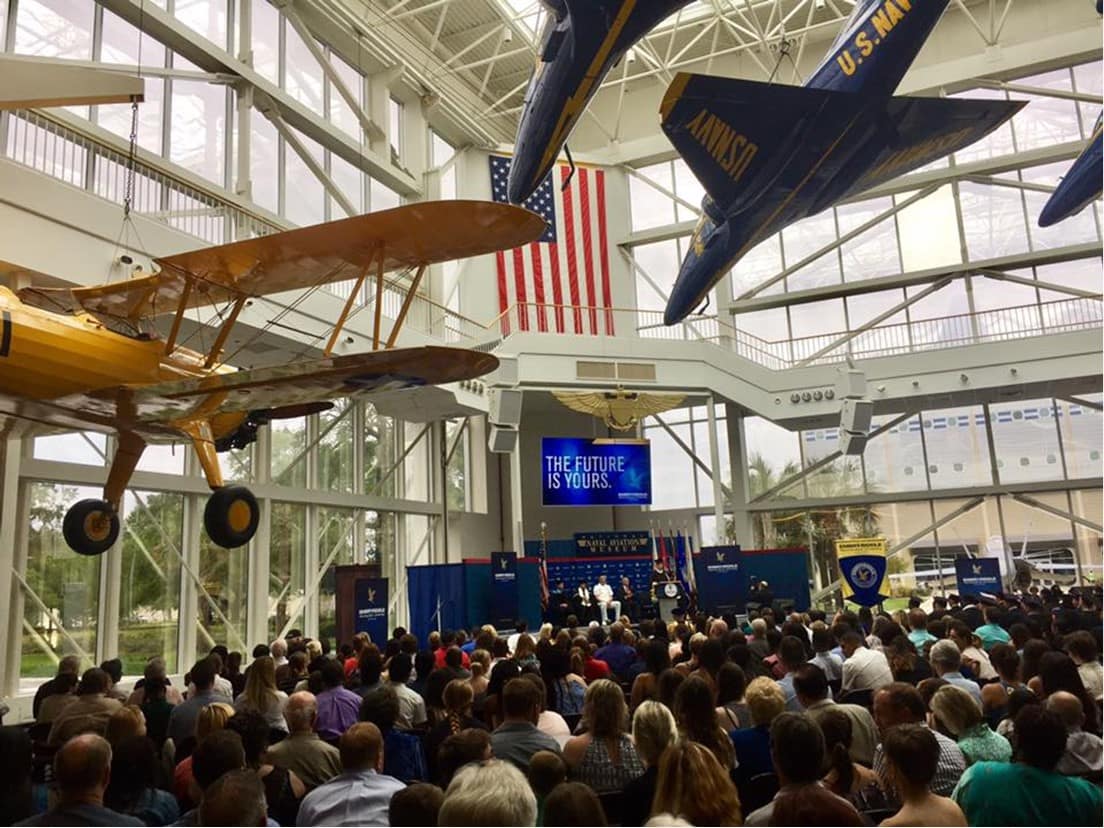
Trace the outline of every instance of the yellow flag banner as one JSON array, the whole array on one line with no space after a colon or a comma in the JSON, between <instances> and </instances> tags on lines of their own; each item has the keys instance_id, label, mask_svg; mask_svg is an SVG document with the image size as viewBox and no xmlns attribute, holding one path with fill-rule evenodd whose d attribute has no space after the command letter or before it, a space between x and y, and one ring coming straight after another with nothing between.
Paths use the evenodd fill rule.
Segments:
<instances>
[{"instance_id":1,"label":"yellow flag banner","mask_svg":"<svg viewBox=\"0 0 1104 828\"><path fill-rule=\"evenodd\" d=\"M863 606L873 606L882 602L889 595L881 593L887 570L886 552L888 543L885 538L853 538L834 541L842 580L842 592L845 599Z\"/></svg>"}]
</instances>

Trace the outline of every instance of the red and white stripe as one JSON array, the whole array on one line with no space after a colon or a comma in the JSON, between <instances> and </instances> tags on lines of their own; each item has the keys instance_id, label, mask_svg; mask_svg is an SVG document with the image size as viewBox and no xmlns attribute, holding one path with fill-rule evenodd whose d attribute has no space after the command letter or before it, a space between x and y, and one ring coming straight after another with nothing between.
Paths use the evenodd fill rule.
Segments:
<instances>
[{"instance_id":1,"label":"red and white stripe","mask_svg":"<svg viewBox=\"0 0 1104 828\"><path fill-rule=\"evenodd\" d=\"M553 172L557 242L533 242L525 247L497 253L497 264L500 309L503 334L519 331L597 335L615 335L605 194L605 170L579 166L566 189L561 189L570 174L566 164Z\"/></svg>"}]
</instances>

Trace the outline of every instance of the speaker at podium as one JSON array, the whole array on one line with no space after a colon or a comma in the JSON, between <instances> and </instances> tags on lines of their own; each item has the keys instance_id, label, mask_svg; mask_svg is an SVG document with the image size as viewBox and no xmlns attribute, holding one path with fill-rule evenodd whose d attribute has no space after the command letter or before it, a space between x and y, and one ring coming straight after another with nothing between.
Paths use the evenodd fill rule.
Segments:
<instances>
[{"instance_id":1,"label":"speaker at podium","mask_svg":"<svg viewBox=\"0 0 1104 828\"><path fill-rule=\"evenodd\" d=\"M656 598L658 606L658 612L660 620L667 622L675 620L674 611L678 609L685 594L681 583L677 581L667 581L656 584Z\"/></svg>"}]
</instances>

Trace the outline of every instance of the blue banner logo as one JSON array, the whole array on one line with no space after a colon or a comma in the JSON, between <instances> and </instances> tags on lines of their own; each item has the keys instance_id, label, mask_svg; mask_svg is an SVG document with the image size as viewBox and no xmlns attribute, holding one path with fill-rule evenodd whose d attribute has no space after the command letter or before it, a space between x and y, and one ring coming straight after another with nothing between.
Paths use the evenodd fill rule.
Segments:
<instances>
[{"instance_id":1,"label":"blue banner logo","mask_svg":"<svg viewBox=\"0 0 1104 828\"><path fill-rule=\"evenodd\" d=\"M957 588L960 595L979 595L983 593L994 595L1003 592L999 564L999 560L995 558L964 558L955 560Z\"/></svg>"},{"instance_id":2,"label":"blue banner logo","mask_svg":"<svg viewBox=\"0 0 1104 828\"><path fill-rule=\"evenodd\" d=\"M645 440L626 440L563 438L542 438L542 501L544 506L634 506L651 504L650 443Z\"/></svg>"}]
</instances>

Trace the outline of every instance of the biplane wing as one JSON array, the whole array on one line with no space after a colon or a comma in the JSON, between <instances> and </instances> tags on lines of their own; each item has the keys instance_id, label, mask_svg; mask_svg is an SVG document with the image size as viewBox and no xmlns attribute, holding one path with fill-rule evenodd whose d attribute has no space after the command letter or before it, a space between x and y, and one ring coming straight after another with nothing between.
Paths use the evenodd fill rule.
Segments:
<instances>
[{"instance_id":1,"label":"biplane wing","mask_svg":"<svg viewBox=\"0 0 1104 828\"><path fill-rule=\"evenodd\" d=\"M22 302L55 311L73 312L79 309L124 319L140 319L180 310L217 304L248 297L305 289L362 276L366 271L381 272L420 267L521 246L537 239L545 230L545 222L533 212L508 205L476 201L453 200L426 202L155 259L162 271L154 275L97 286L68 289L26 288L18 294Z\"/></svg>"},{"instance_id":2,"label":"biplane wing","mask_svg":"<svg viewBox=\"0 0 1104 828\"><path fill-rule=\"evenodd\" d=\"M433 346L426 346L338 356L242 371L228 372L149 385L108 389L83 396L80 403L85 411L108 417L117 416L122 400L131 408L138 423L157 429L197 416L208 418L218 415L297 405L366 393L449 383L479 377L495 369L499 362L493 355L467 349Z\"/></svg>"}]
</instances>

